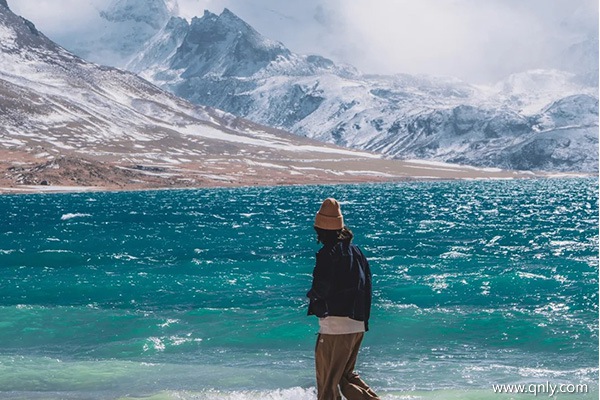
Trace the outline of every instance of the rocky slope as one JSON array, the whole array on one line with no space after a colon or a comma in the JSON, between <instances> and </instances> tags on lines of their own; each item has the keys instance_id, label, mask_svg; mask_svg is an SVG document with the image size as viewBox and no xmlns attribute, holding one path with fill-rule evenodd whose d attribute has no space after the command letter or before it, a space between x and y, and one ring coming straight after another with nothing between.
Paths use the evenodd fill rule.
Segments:
<instances>
[{"instance_id":1,"label":"rocky slope","mask_svg":"<svg viewBox=\"0 0 600 400\"><path fill-rule=\"evenodd\" d=\"M485 87L471 85L456 79L405 75L387 76L365 76L349 66L338 66L330 60L317 56L303 56L292 53L281 44L264 37L226 8L219 16L209 12L189 22L175 16L128 62L126 67L166 89L197 104L208 105L260 123L288 130L297 134L340 145L380 152L388 156L402 159L421 158L480 166L559 171L598 171L598 155L598 147L598 89L589 82L598 65L579 66L579 74L557 70L535 70L513 75L493 86ZM586 105L569 110L570 129L564 129L563 115L546 111L562 103ZM552 119L542 127L538 121ZM570 52L582 52L575 45Z\"/></svg>"}]
</instances>

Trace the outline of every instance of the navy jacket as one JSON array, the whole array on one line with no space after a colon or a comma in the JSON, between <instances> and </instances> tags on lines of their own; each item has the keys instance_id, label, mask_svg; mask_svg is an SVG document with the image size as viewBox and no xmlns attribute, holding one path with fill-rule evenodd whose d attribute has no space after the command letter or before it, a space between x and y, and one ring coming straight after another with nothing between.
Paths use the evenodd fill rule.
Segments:
<instances>
[{"instance_id":1,"label":"navy jacket","mask_svg":"<svg viewBox=\"0 0 600 400\"><path fill-rule=\"evenodd\" d=\"M361 251L355 244L340 242L332 246L324 246L316 255L316 264L314 269L312 286L307 295L310 300L308 311L308 315L314 315L318 317L337 316L349 317L352 319L365 322L365 328L367 332L372 298L372 283L370 267L367 260Z\"/></svg>"}]
</instances>

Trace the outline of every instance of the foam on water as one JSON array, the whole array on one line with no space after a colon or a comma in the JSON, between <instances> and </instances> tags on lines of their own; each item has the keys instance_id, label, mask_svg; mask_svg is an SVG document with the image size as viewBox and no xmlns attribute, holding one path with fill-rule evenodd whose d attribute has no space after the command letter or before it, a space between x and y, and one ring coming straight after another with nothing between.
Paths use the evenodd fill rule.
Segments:
<instances>
[{"instance_id":1,"label":"foam on water","mask_svg":"<svg viewBox=\"0 0 600 400\"><path fill-rule=\"evenodd\" d=\"M91 214L81 213L66 213L68 214L64 214L61 216L61 220L67 220L75 218L87 217L91 216Z\"/></svg>"},{"instance_id":2,"label":"foam on water","mask_svg":"<svg viewBox=\"0 0 600 400\"><path fill-rule=\"evenodd\" d=\"M214 390L202 392L164 392L147 397L135 397L136 399L151 400L315 400L317 391L313 388L306 389L300 388L290 388L271 391L251 391L225 392ZM382 400L505 400L531 399L533 394L517 394L495 393L491 390L438 390L434 391L379 392L378 394ZM553 396L552 399L590 400L598 397L598 391L591 391L584 394L570 394ZM131 397L118 399L123 400Z\"/></svg>"}]
</instances>

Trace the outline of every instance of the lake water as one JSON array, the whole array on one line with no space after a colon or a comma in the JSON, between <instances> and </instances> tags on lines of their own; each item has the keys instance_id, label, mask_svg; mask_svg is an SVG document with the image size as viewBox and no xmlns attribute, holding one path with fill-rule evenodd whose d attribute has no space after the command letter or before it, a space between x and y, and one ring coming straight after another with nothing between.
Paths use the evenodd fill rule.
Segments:
<instances>
[{"instance_id":1,"label":"lake water","mask_svg":"<svg viewBox=\"0 0 600 400\"><path fill-rule=\"evenodd\" d=\"M360 374L385 399L505 399L522 397L493 394L492 384L587 384L590 393L557 398L598 398L598 182L592 178L545 180L420 182L383 184L151 191L137 192L20 195L0 195L0 399L115 399L125 397L161 399L315 399L313 353L318 325L315 317L306 317L306 292L310 286L315 252L319 249L311 224L323 198L336 196L357 243L370 260L374 286L373 316L358 360Z\"/></svg>"}]
</instances>

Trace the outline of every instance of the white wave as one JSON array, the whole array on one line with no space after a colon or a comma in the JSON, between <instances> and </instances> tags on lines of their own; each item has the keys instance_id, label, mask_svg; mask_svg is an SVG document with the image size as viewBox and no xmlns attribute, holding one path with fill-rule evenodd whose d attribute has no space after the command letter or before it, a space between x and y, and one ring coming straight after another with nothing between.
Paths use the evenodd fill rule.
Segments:
<instances>
[{"instance_id":1,"label":"white wave","mask_svg":"<svg viewBox=\"0 0 600 400\"><path fill-rule=\"evenodd\" d=\"M147 398L147 399L182 400L314 400L316 397L316 390L314 387L308 388L292 387L294 388L267 390L247 390L235 391L207 390L199 392L177 391L166 391Z\"/></svg>"},{"instance_id":2,"label":"white wave","mask_svg":"<svg viewBox=\"0 0 600 400\"><path fill-rule=\"evenodd\" d=\"M178 346L187 343L191 343L195 342L198 343L203 341L203 339L201 338L181 337L182 336L171 336L167 339L169 340L171 345L174 346ZM190 335L192 334L187 334Z\"/></svg>"},{"instance_id":3,"label":"white wave","mask_svg":"<svg viewBox=\"0 0 600 400\"><path fill-rule=\"evenodd\" d=\"M126 260L128 261L137 260L140 258L133 256L132 256L126 253L117 253L119 254L114 254L113 253L112 258L119 260Z\"/></svg>"},{"instance_id":4,"label":"white wave","mask_svg":"<svg viewBox=\"0 0 600 400\"><path fill-rule=\"evenodd\" d=\"M64 214L61 216L61 220L68 220L74 218L87 217L91 216L91 214L81 213L66 213L68 214Z\"/></svg>"},{"instance_id":5,"label":"white wave","mask_svg":"<svg viewBox=\"0 0 600 400\"><path fill-rule=\"evenodd\" d=\"M165 345L160 338L155 337L151 337L146 340L150 343L145 343L143 347L143 351L146 352L152 349L160 352L164 351L166 346Z\"/></svg>"},{"instance_id":6,"label":"white wave","mask_svg":"<svg viewBox=\"0 0 600 400\"><path fill-rule=\"evenodd\" d=\"M249 218L255 215L259 215L262 213L255 213L249 212L251 213L240 213L240 216L244 217Z\"/></svg>"},{"instance_id":7,"label":"white wave","mask_svg":"<svg viewBox=\"0 0 600 400\"><path fill-rule=\"evenodd\" d=\"M469 254L464 253L452 250L444 253L440 255L440 258L446 259L448 258L449 259L464 258L469 257Z\"/></svg>"},{"instance_id":8,"label":"white wave","mask_svg":"<svg viewBox=\"0 0 600 400\"><path fill-rule=\"evenodd\" d=\"M166 322L163 323L158 325L160 327L167 327L171 325L172 324L180 322L178 319L172 319L168 318Z\"/></svg>"},{"instance_id":9,"label":"white wave","mask_svg":"<svg viewBox=\"0 0 600 400\"><path fill-rule=\"evenodd\" d=\"M502 239L502 236L496 236L490 240L486 245L486 247L495 245L498 240Z\"/></svg>"},{"instance_id":10,"label":"white wave","mask_svg":"<svg viewBox=\"0 0 600 400\"><path fill-rule=\"evenodd\" d=\"M518 271L517 274L519 277L529 279L533 279L550 280L551 278L538 274L531 273L520 271Z\"/></svg>"},{"instance_id":11,"label":"white wave","mask_svg":"<svg viewBox=\"0 0 600 400\"><path fill-rule=\"evenodd\" d=\"M315 387L307 388L294 387L289 389L255 390L225 391L211 389L199 392L183 391L164 391L148 397L134 397L140 400L308 400L312 400L316 399L316 391ZM392 390L378 393L383 400L453 400L474 399L484 400L497 399L499 395L486 388L487 389L446 389L426 391L412 391ZM524 395L511 398L529 398L531 395ZM592 388L593 395L597 393L596 389Z\"/></svg>"}]
</instances>

